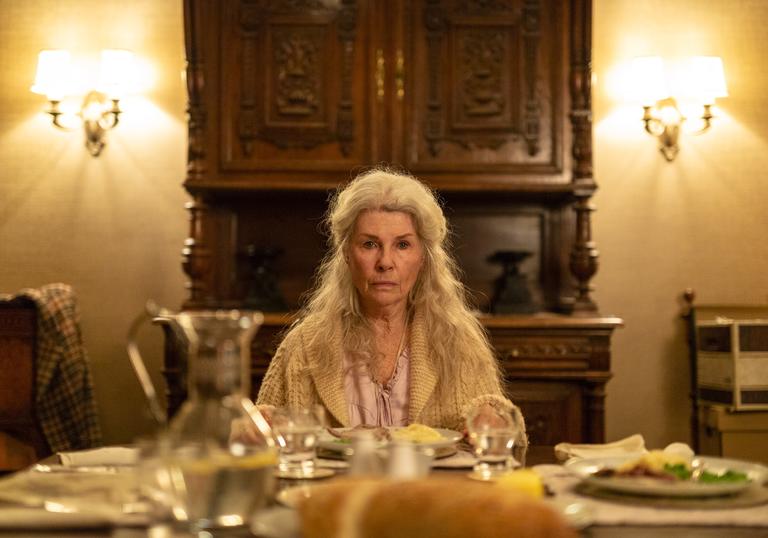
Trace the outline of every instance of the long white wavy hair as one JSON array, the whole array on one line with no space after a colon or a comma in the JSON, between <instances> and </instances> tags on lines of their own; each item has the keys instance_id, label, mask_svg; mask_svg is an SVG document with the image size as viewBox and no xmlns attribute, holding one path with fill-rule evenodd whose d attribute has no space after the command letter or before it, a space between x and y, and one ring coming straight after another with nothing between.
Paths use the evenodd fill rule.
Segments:
<instances>
[{"instance_id":1,"label":"long white wavy hair","mask_svg":"<svg viewBox=\"0 0 768 538\"><path fill-rule=\"evenodd\" d=\"M420 272L408 298L409 312L417 310L423 314L432 358L437 367L443 387L453 386L460 360L474 362L493 354L484 329L469 307L466 288L460 280L458 265L449 253L449 232L446 219L434 193L420 181L408 175L383 169L374 169L358 176L332 198L324 221L329 237L329 248L315 274L315 286L308 294L297 324L307 318L313 318L327 328L341 326L345 351L355 358L370 363L376 356L371 328L362 311L357 291L353 283L345 257L358 215L367 210L399 211L410 215L422 244L424 260ZM327 335L318 335L316 341L308 343L329 354Z\"/></svg>"}]
</instances>

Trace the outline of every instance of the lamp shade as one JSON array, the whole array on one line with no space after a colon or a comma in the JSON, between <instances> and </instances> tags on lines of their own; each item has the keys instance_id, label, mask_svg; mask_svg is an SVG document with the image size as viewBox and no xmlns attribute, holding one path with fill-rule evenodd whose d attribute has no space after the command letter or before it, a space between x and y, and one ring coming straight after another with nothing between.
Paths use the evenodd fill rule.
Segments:
<instances>
[{"instance_id":1,"label":"lamp shade","mask_svg":"<svg viewBox=\"0 0 768 538\"><path fill-rule=\"evenodd\" d=\"M130 50L114 49L106 49L101 52L100 77L97 89L106 94L111 98L116 99L122 98L125 94L130 93L134 82L134 59L133 54Z\"/></svg>"},{"instance_id":2,"label":"lamp shade","mask_svg":"<svg viewBox=\"0 0 768 538\"><path fill-rule=\"evenodd\" d=\"M697 56L690 59L688 74L691 83L690 90L693 90L693 96L698 98L709 104L714 103L715 98L724 97L728 96L722 61L720 57L710 56Z\"/></svg>"},{"instance_id":3,"label":"lamp shade","mask_svg":"<svg viewBox=\"0 0 768 538\"><path fill-rule=\"evenodd\" d=\"M46 95L48 99L58 101L67 95L70 89L71 82L70 59L70 53L65 50L44 50L39 53L36 76L31 91L38 94Z\"/></svg>"},{"instance_id":4,"label":"lamp shade","mask_svg":"<svg viewBox=\"0 0 768 538\"><path fill-rule=\"evenodd\" d=\"M644 105L652 105L657 101L670 96L666 81L664 62L661 57L655 56L633 58L627 87L628 99L639 102Z\"/></svg>"},{"instance_id":5,"label":"lamp shade","mask_svg":"<svg viewBox=\"0 0 768 538\"><path fill-rule=\"evenodd\" d=\"M675 72L672 82L673 92L676 97L686 102L698 104L713 104L718 97L724 97L728 95L723 69L722 61L719 57L705 56L695 56L686 59L680 63L679 67Z\"/></svg>"}]
</instances>

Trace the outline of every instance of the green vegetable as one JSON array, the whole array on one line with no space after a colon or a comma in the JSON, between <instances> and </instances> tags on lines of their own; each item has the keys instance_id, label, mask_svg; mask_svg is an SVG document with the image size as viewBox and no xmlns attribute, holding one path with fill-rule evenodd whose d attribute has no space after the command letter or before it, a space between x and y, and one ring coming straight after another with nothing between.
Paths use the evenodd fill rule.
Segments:
<instances>
[{"instance_id":1,"label":"green vegetable","mask_svg":"<svg viewBox=\"0 0 768 538\"><path fill-rule=\"evenodd\" d=\"M688 480L692 477L692 472L683 462L678 464L664 464L664 471L675 476L677 478L681 480Z\"/></svg>"},{"instance_id":2,"label":"green vegetable","mask_svg":"<svg viewBox=\"0 0 768 538\"><path fill-rule=\"evenodd\" d=\"M723 473L719 474L704 470L699 477L699 482L706 483L729 483L744 482L748 480L747 474L729 469Z\"/></svg>"},{"instance_id":3,"label":"green vegetable","mask_svg":"<svg viewBox=\"0 0 768 538\"><path fill-rule=\"evenodd\" d=\"M706 470L703 470L696 480L701 483L735 483L748 481L748 476L744 473L728 469L724 472L718 473ZM685 465L681 463L679 464L664 464L664 471L674 476L680 480L690 480L693 478L691 470Z\"/></svg>"}]
</instances>

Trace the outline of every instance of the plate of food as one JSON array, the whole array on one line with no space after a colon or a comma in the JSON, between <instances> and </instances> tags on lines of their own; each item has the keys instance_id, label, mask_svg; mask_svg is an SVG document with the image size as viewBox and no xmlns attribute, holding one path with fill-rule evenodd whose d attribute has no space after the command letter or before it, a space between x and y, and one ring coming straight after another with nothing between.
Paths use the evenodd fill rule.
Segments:
<instances>
[{"instance_id":1,"label":"plate of food","mask_svg":"<svg viewBox=\"0 0 768 538\"><path fill-rule=\"evenodd\" d=\"M352 428L329 428L321 434L317 444L319 450L344 457L352 454L355 439L364 436L373 436L379 448L383 448L394 442L404 442L413 443L416 447L434 449L436 457L449 455L455 452L457 442L462 438L462 434L454 430L435 428L415 423L404 427L381 427L359 426Z\"/></svg>"},{"instance_id":2,"label":"plate of food","mask_svg":"<svg viewBox=\"0 0 768 538\"><path fill-rule=\"evenodd\" d=\"M565 467L582 477L582 484L609 491L632 495L666 497L709 497L735 495L755 486L761 486L768 478L768 468L763 465L738 460L704 456L687 457L655 450L637 457L618 457L586 458L566 463Z\"/></svg>"}]
</instances>

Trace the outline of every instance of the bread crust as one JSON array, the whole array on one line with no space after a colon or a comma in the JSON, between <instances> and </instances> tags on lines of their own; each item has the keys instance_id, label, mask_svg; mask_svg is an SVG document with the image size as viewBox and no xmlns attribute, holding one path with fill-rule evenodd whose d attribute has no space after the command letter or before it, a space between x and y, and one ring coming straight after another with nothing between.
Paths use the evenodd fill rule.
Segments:
<instances>
[{"instance_id":1,"label":"bread crust","mask_svg":"<svg viewBox=\"0 0 768 538\"><path fill-rule=\"evenodd\" d=\"M344 479L323 485L299 506L304 536L310 538L498 538L513 536L517 538L575 538L578 534L544 501L488 484L450 477L403 481L365 480Z\"/></svg>"}]
</instances>

